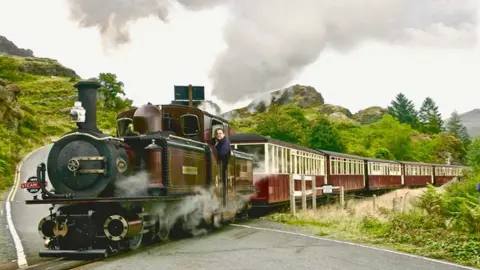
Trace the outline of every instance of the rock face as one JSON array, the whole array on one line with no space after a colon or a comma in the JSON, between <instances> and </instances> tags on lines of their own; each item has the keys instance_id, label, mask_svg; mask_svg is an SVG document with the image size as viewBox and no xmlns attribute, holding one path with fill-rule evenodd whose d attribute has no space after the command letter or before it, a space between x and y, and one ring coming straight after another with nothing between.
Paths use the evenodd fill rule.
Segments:
<instances>
[{"instance_id":1,"label":"rock face","mask_svg":"<svg viewBox=\"0 0 480 270\"><path fill-rule=\"evenodd\" d=\"M260 96L254 101L250 103L247 107L250 113L259 112L264 112L271 104L280 105L293 104L301 108L305 108L315 106L319 106L324 104L324 100L321 94L314 88L310 86L305 86L297 84L284 89L277 90Z\"/></svg>"},{"instance_id":2,"label":"rock face","mask_svg":"<svg viewBox=\"0 0 480 270\"><path fill-rule=\"evenodd\" d=\"M12 42L5 37L4 36L0 36L0 54L10 55L12 56L29 57L33 57L33 51L29 49L23 49L19 48Z\"/></svg>"},{"instance_id":3,"label":"rock face","mask_svg":"<svg viewBox=\"0 0 480 270\"><path fill-rule=\"evenodd\" d=\"M385 108L380 107L376 106L373 106L368 108L361 110L353 115L353 119L359 123L362 124L369 124L381 119L381 117L389 111Z\"/></svg>"},{"instance_id":4,"label":"rock face","mask_svg":"<svg viewBox=\"0 0 480 270\"><path fill-rule=\"evenodd\" d=\"M18 102L18 97L21 92L20 88L16 85L9 82L5 80L0 79L0 122L6 124L8 128L12 128L15 126L19 119L22 119L23 113Z\"/></svg>"},{"instance_id":5,"label":"rock face","mask_svg":"<svg viewBox=\"0 0 480 270\"><path fill-rule=\"evenodd\" d=\"M479 136L480 134L480 109L475 109L468 112L459 115L460 119L463 124L467 129L469 135L473 137L475 136Z\"/></svg>"},{"instance_id":6,"label":"rock face","mask_svg":"<svg viewBox=\"0 0 480 270\"><path fill-rule=\"evenodd\" d=\"M328 115L337 115L342 114L349 118L350 118L354 115L348 109L341 106L334 105L328 104L324 104L319 107L318 111L323 114Z\"/></svg>"},{"instance_id":7,"label":"rock face","mask_svg":"<svg viewBox=\"0 0 480 270\"><path fill-rule=\"evenodd\" d=\"M320 106L324 104L324 100L321 94L314 88L310 86L305 86L297 84L289 87L271 92L260 96L255 100L251 102L248 106L227 112L221 115L226 119L231 120L246 117L258 112L265 112L269 106L274 104L280 106L282 105L293 104L301 108L308 108Z\"/></svg>"},{"instance_id":8,"label":"rock face","mask_svg":"<svg viewBox=\"0 0 480 270\"><path fill-rule=\"evenodd\" d=\"M49 76L58 76L74 78L80 78L75 71L66 67L62 65L57 61L52 59L46 58L24 58L21 66L19 66L19 70L22 72L38 75Z\"/></svg>"}]
</instances>

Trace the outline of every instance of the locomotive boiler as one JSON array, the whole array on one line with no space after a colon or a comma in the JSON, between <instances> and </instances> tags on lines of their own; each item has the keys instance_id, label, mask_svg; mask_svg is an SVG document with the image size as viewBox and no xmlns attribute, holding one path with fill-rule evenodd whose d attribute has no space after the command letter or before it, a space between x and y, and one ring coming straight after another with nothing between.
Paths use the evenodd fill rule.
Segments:
<instances>
[{"instance_id":1,"label":"locomotive boiler","mask_svg":"<svg viewBox=\"0 0 480 270\"><path fill-rule=\"evenodd\" d=\"M40 198L36 195L26 204L51 204L50 213L38 223L39 233L44 240L46 249L40 251L40 256L67 256L73 254L95 254L105 256L112 252L139 248L143 242L168 237L169 230L175 226L181 228L184 221L189 218L197 219L199 226L211 227L218 220L228 220L250 208L250 196L254 194L252 156L238 151L232 151L226 179L221 179L220 166L213 141L216 128L223 128L228 137L229 126L227 121L194 107L169 104L165 105L148 104L122 112L118 115L115 137L98 130L96 118L98 81L80 81L75 86L78 91L78 98L70 112L71 121L76 123L77 128L65 134L54 143L49 153L47 162L38 165L36 175L28 180L26 187L30 193L42 192ZM194 201L195 207L180 207Z\"/></svg>"}]
</instances>

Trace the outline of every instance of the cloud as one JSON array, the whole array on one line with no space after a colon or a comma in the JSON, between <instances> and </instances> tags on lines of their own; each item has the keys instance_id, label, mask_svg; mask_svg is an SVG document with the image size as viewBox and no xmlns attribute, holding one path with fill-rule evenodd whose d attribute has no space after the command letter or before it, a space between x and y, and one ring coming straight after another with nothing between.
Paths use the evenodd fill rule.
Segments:
<instances>
[{"instance_id":1,"label":"cloud","mask_svg":"<svg viewBox=\"0 0 480 270\"><path fill-rule=\"evenodd\" d=\"M212 95L223 102L229 104L255 97L259 94L286 86L310 65L315 62L327 46L343 52L354 49L363 42L370 40L379 40L407 46L466 47L473 47L477 40L475 31L477 2L473 0L341 0L260 0L223 1L219 0L179 0L170 2L166 0L101 0L70 0L72 17L84 27L98 27L103 37L116 45L129 42L128 24L142 18L154 16L168 23L168 14L173 6L182 6L194 12L225 4L231 14L225 26L223 37L227 47L216 59L210 73L213 84Z\"/></svg>"}]
</instances>

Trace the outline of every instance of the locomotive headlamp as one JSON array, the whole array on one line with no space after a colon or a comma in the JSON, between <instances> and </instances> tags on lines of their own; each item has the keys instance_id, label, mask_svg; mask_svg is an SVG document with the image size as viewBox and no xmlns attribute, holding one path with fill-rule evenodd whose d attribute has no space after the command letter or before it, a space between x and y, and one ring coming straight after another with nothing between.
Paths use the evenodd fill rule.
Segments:
<instances>
[{"instance_id":1,"label":"locomotive headlamp","mask_svg":"<svg viewBox=\"0 0 480 270\"><path fill-rule=\"evenodd\" d=\"M86 112L82 105L80 101L76 101L70 112L71 121L76 123L81 122L81 123L85 122L85 118Z\"/></svg>"}]
</instances>

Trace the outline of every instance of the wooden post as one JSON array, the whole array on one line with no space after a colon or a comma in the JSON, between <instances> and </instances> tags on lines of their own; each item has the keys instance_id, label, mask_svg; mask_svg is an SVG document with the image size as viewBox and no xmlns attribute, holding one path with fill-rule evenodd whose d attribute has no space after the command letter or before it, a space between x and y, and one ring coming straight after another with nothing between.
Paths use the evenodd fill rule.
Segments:
<instances>
[{"instance_id":1,"label":"wooden post","mask_svg":"<svg viewBox=\"0 0 480 270\"><path fill-rule=\"evenodd\" d=\"M406 207L407 196L409 193L408 191L405 195L403 203L402 212L404 212Z\"/></svg>"},{"instance_id":2,"label":"wooden post","mask_svg":"<svg viewBox=\"0 0 480 270\"><path fill-rule=\"evenodd\" d=\"M193 96L192 98L193 94L193 91L191 83L188 87L189 91L189 107L193 107L193 100L192 102Z\"/></svg>"},{"instance_id":3,"label":"wooden post","mask_svg":"<svg viewBox=\"0 0 480 270\"><path fill-rule=\"evenodd\" d=\"M290 207L291 213L294 217L296 215L295 202L295 190L294 179L293 174L290 174L290 182L289 186L290 192Z\"/></svg>"},{"instance_id":4,"label":"wooden post","mask_svg":"<svg viewBox=\"0 0 480 270\"><path fill-rule=\"evenodd\" d=\"M306 203L306 190L305 175L301 175L301 181L302 203L302 209L304 212L307 208Z\"/></svg>"},{"instance_id":5,"label":"wooden post","mask_svg":"<svg viewBox=\"0 0 480 270\"><path fill-rule=\"evenodd\" d=\"M393 199L393 209L391 210L396 211L397 208L398 196L397 192L395 190L395 197Z\"/></svg>"},{"instance_id":6,"label":"wooden post","mask_svg":"<svg viewBox=\"0 0 480 270\"><path fill-rule=\"evenodd\" d=\"M315 176L311 176L313 177L312 182L312 208L315 212L317 208L316 207L316 191L317 193L316 185L316 181Z\"/></svg>"},{"instance_id":7,"label":"wooden post","mask_svg":"<svg viewBox=\"0 0 480 270\"><path fill-rule=\"evenodd\" d=\"M373 198L373 211L377 210L376 209L376 196L374 193Z\"/></svg>"},{"instance_id":8,"label":"wooden post","mask_svg":"<svg viewBox=\"0 0 480 270\"><path fill-rule=\"evenodd\" d=\"M344 196L344 188L342 185L340 188L340 203L341 209L344 209L345 205Z\"/></svg>"}]
</instances>

